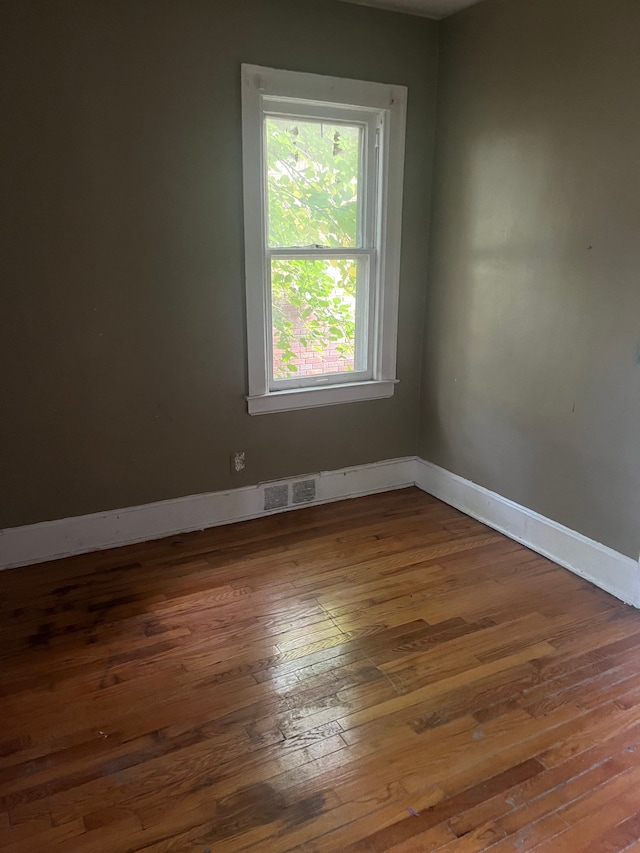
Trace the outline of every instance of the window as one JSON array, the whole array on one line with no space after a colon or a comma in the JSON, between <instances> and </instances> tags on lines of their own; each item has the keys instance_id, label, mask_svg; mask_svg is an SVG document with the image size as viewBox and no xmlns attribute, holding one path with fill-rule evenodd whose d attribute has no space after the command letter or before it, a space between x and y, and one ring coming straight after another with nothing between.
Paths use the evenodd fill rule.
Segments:
<instances>
[{"instance_id":1,"label":"window","mask_svg":"<svg viewBox=\"0 0 640 853\"><path fill-rule=\"evenodd\" d=\"M396 351L406 88L242 65L245 238L250 415L392 396L396 380Z\"/></svg>"}]
</instances>

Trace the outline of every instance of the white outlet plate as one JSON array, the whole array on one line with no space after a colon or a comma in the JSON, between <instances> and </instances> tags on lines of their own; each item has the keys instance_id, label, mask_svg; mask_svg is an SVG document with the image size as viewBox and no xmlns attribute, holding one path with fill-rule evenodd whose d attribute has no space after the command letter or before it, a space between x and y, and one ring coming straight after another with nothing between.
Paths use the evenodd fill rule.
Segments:
<instances>
[{"instance_id":1,"label":"white outlet plate","mask_svg":"<svg viewBox=\"0 0 640 853\"><path fill-rule=\"evenodd\" d=\"M243 472L246 464L245 451L236 451L231 454L231 469L232 473L237 474Z\"/></svg>"}]
</instances>

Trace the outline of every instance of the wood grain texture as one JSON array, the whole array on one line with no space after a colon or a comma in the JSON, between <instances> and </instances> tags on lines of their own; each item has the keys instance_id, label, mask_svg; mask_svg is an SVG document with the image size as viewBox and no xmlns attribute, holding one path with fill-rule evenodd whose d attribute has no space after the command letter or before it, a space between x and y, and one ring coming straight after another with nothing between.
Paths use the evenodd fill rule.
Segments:
<instances>
[{"instance_id":1,"label":"wood grain texture","mask_svg":"<svg viewBox=\"0 0 640 853\"><path fill-rule=\"evenodd\" d=\"M468 853L519 851L604 853L640 849L640 614L566 571L417 490L409 489L1 573L0 578L0 850L13 853L47 850L68 853Z\"/></svg>"}]
</instances>

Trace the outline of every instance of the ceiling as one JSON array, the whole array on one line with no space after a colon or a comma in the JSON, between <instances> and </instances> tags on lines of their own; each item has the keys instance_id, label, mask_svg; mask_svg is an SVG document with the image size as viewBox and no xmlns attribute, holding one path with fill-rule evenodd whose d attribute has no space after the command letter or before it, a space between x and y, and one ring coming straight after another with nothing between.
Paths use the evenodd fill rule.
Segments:
<instances>
[{"instance_id":1,"label":"ceiling","mask_svg":"<svg viewBox=\"0 0 640 853\"><path fill-rule=\"evenodd\" d=\"M444 18L454 13L477 3L480 0L345 0L350 2L394 10L436 19Z\"/></svg>"}]
</instances>

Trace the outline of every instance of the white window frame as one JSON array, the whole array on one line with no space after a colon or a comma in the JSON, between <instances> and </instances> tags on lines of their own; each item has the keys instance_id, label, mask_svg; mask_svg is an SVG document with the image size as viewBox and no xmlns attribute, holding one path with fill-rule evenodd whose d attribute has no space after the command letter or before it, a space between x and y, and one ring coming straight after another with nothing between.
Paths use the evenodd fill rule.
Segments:
<instances>
[{"instance_id":1,"label":"white window frame","mask_svg":"<svg viewBox=\"0 0 640 853\"><path fill-rule=\"evenodd\" d=\"M393 395L396 382L396 356L407 87L293 72L242 64L242 114L247 335L249 393L247 397L249 414L260 414L389 397ZM276 114L359 124L365 128L361 170L360 231L356 248L330 250L331 257L361 258L368 267L368 298L372 300L371 323L356 325L360 347L367 346L367 371L280 380L271 379L272 347L270 280L271 258L320 257L330 252L305 248L282 250L268 248L265 175L264 116Z\"/></svg>"}]
</instances>

